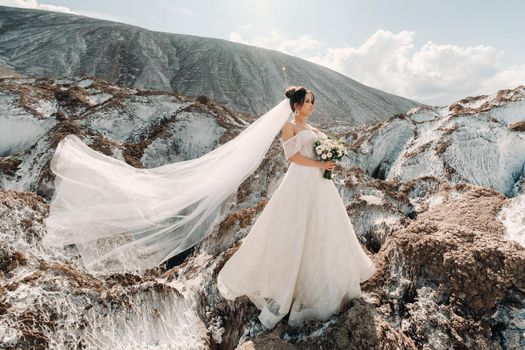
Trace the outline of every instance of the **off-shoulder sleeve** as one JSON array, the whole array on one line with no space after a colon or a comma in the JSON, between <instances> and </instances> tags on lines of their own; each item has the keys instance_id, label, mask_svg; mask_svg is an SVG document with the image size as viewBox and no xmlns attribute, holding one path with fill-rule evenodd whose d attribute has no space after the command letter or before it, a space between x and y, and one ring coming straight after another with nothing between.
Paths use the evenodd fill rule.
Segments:
<instances>
[{"instance_id":1,"label":"off-shoulder sleeve","mask_svg":"<svg viewBox=\"0 0 525 350\"><path fill-rule=\"evenodd\" d=\"M283 150L284 148L285 157L288 159L295 154L301 149L301 144L299 135L295 135L295 136L283 142L282 141Z\"/></svg>"}]
</instances>

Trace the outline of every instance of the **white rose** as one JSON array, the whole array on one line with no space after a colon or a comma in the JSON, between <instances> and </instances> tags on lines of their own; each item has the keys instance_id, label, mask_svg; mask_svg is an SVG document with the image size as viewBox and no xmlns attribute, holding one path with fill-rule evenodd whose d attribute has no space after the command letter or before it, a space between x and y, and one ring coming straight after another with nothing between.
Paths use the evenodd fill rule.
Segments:
<instances>
[{"instance_id":1,"label":"white rose","mask_svg":"<svg viewBox=\"0 0 525 350\"><path fill-rule=\"evenodd\" d=\"M326 159L326 155L324 154L322 154L321 157L323 160Z\"/></svg>"},{"instance_id":2,"label":"white rose","mask_svg":"<svg viewBox=\"0 0 525 350\"><path fill-rule=\"evenodd\" d=\"M321 150L317 150L316 152L319 156L322 152Z\"/></svg>"},{"instance_id":3,"label":"white rose","mask_svg":"<svg viewBox=\"0 0 525 350\"><path fill-rule=\"evenodd\" d=\"M330 152L329 151L327 155L329 158L332 157L332 153Z\"/></svg>"}]
</instances>

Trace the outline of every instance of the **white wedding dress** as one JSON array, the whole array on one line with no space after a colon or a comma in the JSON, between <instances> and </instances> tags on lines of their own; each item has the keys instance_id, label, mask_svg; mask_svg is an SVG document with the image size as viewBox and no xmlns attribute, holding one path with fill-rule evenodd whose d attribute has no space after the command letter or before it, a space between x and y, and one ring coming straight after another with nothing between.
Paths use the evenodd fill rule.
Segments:
<instances>
[{"instance_id":1,"label":"white wedding dress","mask_svg":"<svg viewBox=\"0 0 525 350\"><path fill-rule=\"evenodd\" d=\"M307 320L327 320L349 300L361 294L360 283L371 277L376 267L360 245L342 200L332 180L324 179L322 169L291 162L285 176L239 248L225 264L219 273L217 281L219 291L224 298L232 300L245 294L260 310L259 319L265 327L271 329L289 312L288 324L296 326ZM313 144L315 140L326 135L318 130L304 129L282 144L287 158L298 152L305 157L314 158Z\"/></svg>"}]
</instances>

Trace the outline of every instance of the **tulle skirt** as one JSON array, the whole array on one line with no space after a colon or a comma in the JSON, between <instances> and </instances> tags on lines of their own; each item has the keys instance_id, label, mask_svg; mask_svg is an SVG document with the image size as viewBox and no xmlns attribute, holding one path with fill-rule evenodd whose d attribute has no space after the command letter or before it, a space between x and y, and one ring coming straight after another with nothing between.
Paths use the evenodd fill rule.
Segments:
<instances>
[{"instance_id":1,"label":"tulle skirt","mask_svg":"<svg viewBox=\"0 0 525 350\"><path fill-rule=\"evenodd\" d=\"M288 325L297 326L308 320L327 320L349 300L361 294L360 283L368 279L375 270L375 266L358 241L342 200L333 182L322 177L323 169L292 163L279 186L254 224L238 250L225 264L219 273L217 282L219 291L226 299L232 300L244 294L260 309L259 319L265 327L271 329L289 312Z\"/></svg>"}]
</instances>

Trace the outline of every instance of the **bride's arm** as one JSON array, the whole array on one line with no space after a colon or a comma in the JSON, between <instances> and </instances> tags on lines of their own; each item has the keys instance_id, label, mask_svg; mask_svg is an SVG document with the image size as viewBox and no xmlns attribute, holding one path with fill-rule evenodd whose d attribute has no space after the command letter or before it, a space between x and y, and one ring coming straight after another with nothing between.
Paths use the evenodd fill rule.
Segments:
<instances>
[{"instance_id":1,"label":"bride's arm","mask_svg":"<svg viewBox=\"0 0 525 350\"><path fill-rule=\"evenodd\" d=\"M288 158L289 160L297 163L302 165L315 167L322 168L322 163L321 161L302 156L298 151L297 153ZM293 126L290 123L286 122L282 129L282 133L283 143L294 136Z\"/></svg>"},{"instance_id":2,"label":"bride's arm","mask_svg":"<svg viewBox=\"0 0 525 350\"><path fill-rule=\"evenodd\" d=\"M314 167L321 168L321 161L302 156L298 153L288 159L302 165L310 166Z\"/></svg>"}]
</instances>

